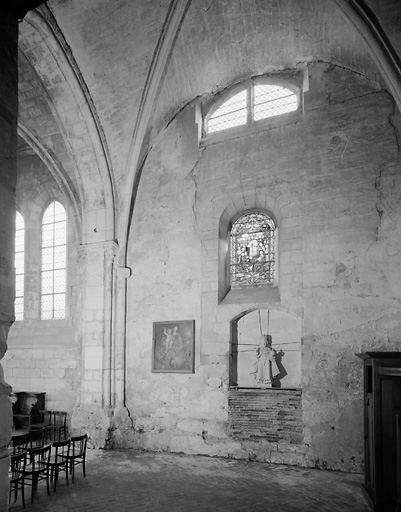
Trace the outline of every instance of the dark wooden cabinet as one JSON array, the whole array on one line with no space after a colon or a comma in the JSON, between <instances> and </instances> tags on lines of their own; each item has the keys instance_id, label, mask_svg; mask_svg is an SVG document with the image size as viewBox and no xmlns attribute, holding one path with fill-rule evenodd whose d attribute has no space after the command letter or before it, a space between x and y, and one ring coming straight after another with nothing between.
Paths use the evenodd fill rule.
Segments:
<instances>
[{"instance_id":1,"label":"dark wooden cabinet","mask_svg":"<svg viewBox=\"0 0 401 512\"><path fill-rule=\"evenodd\" d=\"M41 415L40 411L45 409L45 392L31 392L22 391L18 392L14 392L12 397L13 405L13 414L14 428L19 429L23 428L28 429L34 424L41 421Z\"/></svg>"},{"instance_id":2,"label":"dark wooden cabinet","mask_svg":"<svg viewBox=\"0 0 401 512\"><path fill-rule=\"evenodd\" d=\"M367 498L375 512L401 512L401 352L368 352L361 354L355 354L364 361L364 416L365 438L365 479L364 488Z\"/></svg>"}]
</instances>

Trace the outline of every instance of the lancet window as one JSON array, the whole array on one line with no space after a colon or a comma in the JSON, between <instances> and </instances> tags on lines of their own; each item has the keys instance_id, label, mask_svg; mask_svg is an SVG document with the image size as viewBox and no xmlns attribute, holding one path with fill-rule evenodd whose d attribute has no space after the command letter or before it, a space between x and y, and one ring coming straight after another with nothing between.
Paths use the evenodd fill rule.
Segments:
<instances>
[{"instance_id":1,"label":"lancet window","mask_svg":"<svg viewBox=\"0 0 401 512\"><path fill-rule=\"evenodd\" d=\"M48 207L45 211L42 220L42 252L41 285L41 319L60 319L65 318L66 298L66 275L67 253L67 219L65 209L61 203L54 201Z\"/></svg>"},{"instance_id":2,"label":"lancet window","mask_svg":"<svg viewBox=\"0 0 401 512\"><path fill-rule=\"evenodd\" d=\"M23 320L24 316L24 295L25 273L25 225L24 220L21 214L17 211L16 216L15 252L15 294L16 292L15 301L15 319L18 321Z\"/></svg>"}]
</instances>

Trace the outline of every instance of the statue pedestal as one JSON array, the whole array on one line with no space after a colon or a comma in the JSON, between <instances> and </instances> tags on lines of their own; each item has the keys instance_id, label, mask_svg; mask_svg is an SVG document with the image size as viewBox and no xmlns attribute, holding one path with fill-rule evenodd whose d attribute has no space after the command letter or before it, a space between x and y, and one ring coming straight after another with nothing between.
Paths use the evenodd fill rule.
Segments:
<instances>
[{"instance_id":1,"label":"statue pedestal","mask_svg":"<svg viewBox=\"0 0 401 512\"><path fill-rule=\"evenodd\" d=\"M268 389L273 388L273 386L272 382L263 382L265 383L260 383L259 385L261 389Z\"/></svg>"}]
</instances>

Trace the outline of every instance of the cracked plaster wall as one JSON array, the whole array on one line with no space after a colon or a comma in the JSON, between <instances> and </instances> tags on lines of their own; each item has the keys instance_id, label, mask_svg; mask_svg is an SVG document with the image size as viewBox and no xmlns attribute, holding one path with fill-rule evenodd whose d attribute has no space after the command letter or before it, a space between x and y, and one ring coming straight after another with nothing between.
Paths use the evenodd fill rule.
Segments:
<instances>
[{"instance_id":1,"label":"cracked plaster wall","mask_svg":"<svg viewBox=\"0 0 401 512\"><path fill-rule=\"evenodd\" d=\"M370 350L397 350L401 325L399 252L401 248L399 118L388 93L352 71L321 63L309 66L310 90L306 93L304 118L300 122L198 149L192 106L187 108L171 123L150 154L143 173L131 235L129 262L134 271L129 283L127 404L132 420L126 432L116 431L119 444L145 448L248 458L337 469L360 471L363 464L362 367L355 353ZM238 442L230 438L227 426L227 405L230 321L246 308L274 307L299 316L302 321L301 385L303 392L304 441L296 446L277 443ZM218 302L218 221L230 203L252 208L262 196L282 228L279 251L279 304L261 300L254 304ZM160 320L196 319L196 343L195 374L151 374L152 322Z\"/></svg>"}]
</instances>

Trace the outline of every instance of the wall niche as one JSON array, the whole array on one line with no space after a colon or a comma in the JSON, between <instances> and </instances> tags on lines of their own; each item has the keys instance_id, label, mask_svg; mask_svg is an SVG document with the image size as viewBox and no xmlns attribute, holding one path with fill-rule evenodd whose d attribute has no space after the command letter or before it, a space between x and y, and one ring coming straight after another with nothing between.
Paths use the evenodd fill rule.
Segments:
<instances>
[{"instance_id":1,"label":"wall niche","mask_svg":"<svg viewBox=\"0 0 401 512\"><path fill-rule=\"evenodd\" d=\"M230 385L228 400L229 420L229 432L232 437L238 439L263 439L269 442L287 442L293 444L301 444L303 437L301 375L301 318L281 309L266 309L247 310L234 319L231 324ZM278 373L269 384L260 381L260 372L258 368L258 347L263 346L266 339L275 353L274 374Z\"/></svg>"},{"instance_id":2,"label":"wall niche","mask_svg":"<svg viewBox=\"0 0 401 512\"><path fill-rule=\"evenodd\" d=\"M301 379L301 318L282 309L271 309L266 308L245 311L234 319L231 324L230 382L230 388L262 388L267 387L258 381L257 366L257 351L265 335L270 335L271 347L275 350L276 362L279 373L274 379L271 387L291 389L300 387Z\"/></svg>"}]
</instances>

